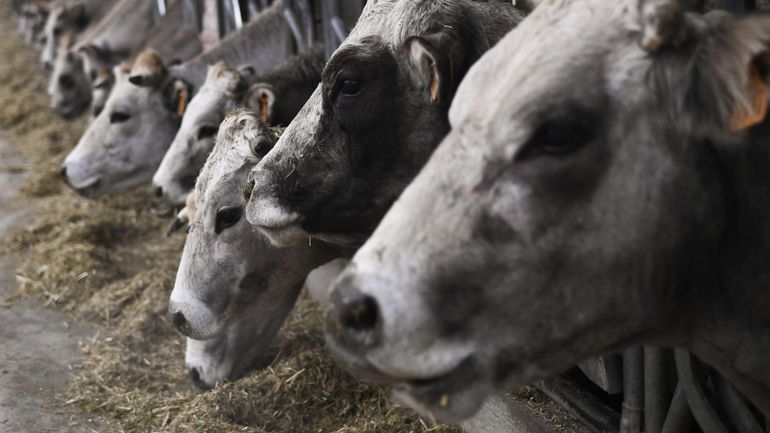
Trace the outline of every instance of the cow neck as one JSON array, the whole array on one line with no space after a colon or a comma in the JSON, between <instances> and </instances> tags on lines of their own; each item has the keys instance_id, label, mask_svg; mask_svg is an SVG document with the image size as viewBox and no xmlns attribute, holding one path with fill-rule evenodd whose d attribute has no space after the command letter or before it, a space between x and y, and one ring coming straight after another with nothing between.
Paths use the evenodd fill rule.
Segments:
<instances>
[{"instance_id":1,"label":"cow neck","mask_svg":"<svg viewBox=\"0 0 770 433\"><path fill-rule=\"evenodd\" d=\"M718 146L725 188L723 192L727 217L723 247L720 252L720 283L717 293L713 294L709 314L699 323L692 344L694 353L717 368L737 386L765 415L770 416L770 365L767 361L767 355L770 351L770 124L766 122L747 132L743 143Z\"/></svg>"}]
</instances>

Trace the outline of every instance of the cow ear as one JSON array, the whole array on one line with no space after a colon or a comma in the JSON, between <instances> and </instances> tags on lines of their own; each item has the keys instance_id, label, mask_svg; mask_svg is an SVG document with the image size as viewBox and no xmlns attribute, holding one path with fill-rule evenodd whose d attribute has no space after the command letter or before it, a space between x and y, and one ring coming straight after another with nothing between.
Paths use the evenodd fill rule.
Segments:
<instances>
[{"instance_id":1,"label":"cow ear","mask_svg":"<svg viewBox=\"0 0 770 433\"><path fill-rule=\"evenodd\" d=\"M465 56L461 46L449 35L443 31L425 36L408 38L405 44L416 80L423 85L426 94L433 103L448 104L451 100L462 76L462 65L465 61Z\"/></svg>"},{"instance_id":2,"label":"cow ear","mask_svg":"<svg viewBox=\"0 0 770 433\"><path fill-rule=\"evenodd\" d=\"M179 117L183 116L186 111L187 105L191 97L191 86L182 79L176 78L169 82L165 90L167 108L175 113Z\"/></svg>"},{"instance_id":3,"label":"cow ear","mask_svg":"<svg viewBox=\"0 0 770 433\"><path fill-rule=\"evenodd\" d=\"M143 87L153 87L157 86L163 82L167 75L167 70L163 62L158 53L152 50L148 50L141 53L137 58L133 66L129 75L129 80L132 84Z\"/></svg>"},{"instance_id":4,"label":"cow ear","mask_svg":"<svg viewBox=\"0 0 770 433\"><path fill-rule=\"evenodd\" d=\"M739 132L764 122L768 113L768 91L770 91L770 16L762 15L755 15L740 19L725 18L716 25L717 30L706 35L699 45L699 50L693 66L695 70L688 71L688 76L692 77L685 96L686 110L696 114L691 123L720 128L718 132Z\"/></svg>"},{"instance_id":5,"label":"cow ear","mask_svg":"<svg viewBox=\"0 0 770 433\"><path fill-rule=\"evenodd\" d=\"M273 89L268 84L262 83L257 83L252 85L247 94L245 105L249 108L257 112L260 120L265 123L270 123L273 117L273 111L276 98Z\"/></svg>"}]
</instances>

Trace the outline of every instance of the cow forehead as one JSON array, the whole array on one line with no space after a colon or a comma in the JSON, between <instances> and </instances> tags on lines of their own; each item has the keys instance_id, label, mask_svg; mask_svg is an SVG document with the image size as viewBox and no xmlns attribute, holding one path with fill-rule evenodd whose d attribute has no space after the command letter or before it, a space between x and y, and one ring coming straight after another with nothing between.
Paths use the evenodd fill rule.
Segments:
<instances>
[{"instance_id":1,"label":"cow forehead","mask_svg":"<svg viewBox=\"0 0 770 433\"><path fill-rule=\"evenodd\" d=\"M225 90L217 87L209 87L203 86L190 102L185 113L183 123L188 126L193 125L198 121L205 120L206 116L212 113L216 113L221 108L232 98Z\"/></svg>"},{"instance_id":2,"label":"cow forehead","mask_svg":"<svg viewBox=\"0 0 770 433\"><path fill-rule=\"evenodd\" d=\"M257 161L250 152L250 140L260 133L261 127L251 128L258 121L252 113L242 112L237 114L232 114L225 118L220 127L215 146L199 176L196 186L196 202L203 203L207 201L205 198L216 185L220 183L245 164L251 164L256 165ZM240 127L239 122L244 122L245 128Z\"/></svg>"},{"instance_id":3,"label":"cow forehead","mask_svg":"<svg viewBox=\"0 0 770 433\"><path fill-rule=\"evenodd\" d=\"M617 74L611 64L618 55L627 57L627 52L637 53L642 61L642 52L632 44L627 23L633 11L627 6L634 2L622 0L611 2L599 0L552 0L541 3L533 13L474 65L459 88L450 111L450 121L453 127L466 135L486 141L510 142L513 136L527 133L540 113L565 103L590 106L592 102L603 97L614 84L608 73ZM632 61L626 68L632 69L641 63Z\"/></svg>"},{"instance_id":4,"label":"cow forehead","mask_svg":"<svg viewBox=\"0 0 770 433\"><path fill-rule=\"evenodd\" d=\"M355 27L342 46L359 44L364 40L376 36L387 44L400 45L409 37L421 34L433 27L441 24L437 18L437 12L451 13L452 9L460 10L459 2L443 0L381 0L374 2L368 2Z\"/></svg>"}]
</instances>

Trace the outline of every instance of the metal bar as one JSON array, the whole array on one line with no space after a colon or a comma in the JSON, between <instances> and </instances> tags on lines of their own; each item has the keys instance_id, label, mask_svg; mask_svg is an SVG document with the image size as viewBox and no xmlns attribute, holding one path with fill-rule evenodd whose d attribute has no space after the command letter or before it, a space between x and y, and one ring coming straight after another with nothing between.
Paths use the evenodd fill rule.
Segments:
<instances>
[{"instance_id":1,"label":"metal bar","mask_svg":"<svg viewBox=\"0 0 770 433\"><path fill-rule=\"evenodd\" d=\"M217 34L220 41L227 33L225 11L225 0L217 0L216 3L217 27Z\"/></svg>"},{"instance_id":2,"label":"metal bar","mask_svg":"<svg viewBox=\"0 0 770 433\"><path fill-rule=\"evenodd\" d=\"M623 354L623 382L624 398L622 406L622 411L620 423L620 433L640 433L641 431L644 397L644 361L643 349L640 347L634 347L626 350Z\"/></svg>"},{"instance_id":3,"label":"metal bar","mask_svg":"<svg viewBox=\"0 0 770 433\"><path fill-rule=\"evenodd\" d=\"M334 47L330 40L331 37L329 28L328 23L331 18L330 13L329 0L320 0L321 6L321 26L324 48L325 54L325 58L328 59L330 58L334 51Z\"/></svg>"},{"instance_id":4,"label":"metal bar","mask_svg":"<svg viewBox=\"0 0 770 433\"><path fill-rule=\"evenodd\" d=\"M662 428L660 433L675 433L690 432L695 425L695 420L689 407L684 391L680 385L677 385L674 395Z\"/></svg>"},{"instance_id":5,"label":"metal bar","mask_svg":"<svg viewBox=\"0 0 770 433\"><path fill-rule=\"evenodd\" d=\"M160 16L163 17L166 13L166 0L157 0L157 9Z\"/></svg>"},{"instance_id":6,"label":"metal bar","mask_svg":"<svg viewBox=\"0 0 770 433\"><path fill-rule=\"evenodd\" d=\"M739 433L763 433L762 427L746 403L727 379L720 375L716 375L714 379L718 395L725 410L724 410L734 427L736 427Z\"/></svg>"},{"instance_id":7,"label":"metal bar","mask_svg":"<svg viewBox=\"0 0 770 433\"><path fill-rule=\"evenodd\" d=\"M296 0L297 6L301 15L306 39L306 43L309 48L315 43L315 35L313 17L313 12L309 0Z\"/></svg>"},{"instance_id":8,"label":"metal bar","mask_svg":"<svg viewBox=\"0 0 770 433\"><path fill-rule=\"evenodd\" d=\"M569 380L560 376L555 377L535 384L541 390L552 400L583 422L587 427L596 432L607 433L619 433L618 426L620 422L620 418L617 412L608 407L587 392L581 390Z\"/></svg>"},{"instance_id":9,"label":"metal bar","mask_svg":"<svg viewBox=\"0 0 770 433\"><path fill-rule=\"evenodd\" d=\"M348 34L345 28L344 23L341 18L335 16L332 19L330 24L333 31L333 33L336 38L335 45L339 45L347 38Z\"/></svg>"},{"instance_id":10,"label":"metal bar","mask_svg":"<svg viewBox=\"0 0 770 433\"><path fill-rule=\"evenodd\" d=\"M240 29L243 25L242 14L239 0L231 0L231 4L235 29Z\"/></svg>"},{"instance_id":11,"label":"metal bar","mask_svg":"<svg viewBox=\"0 0 770 433\"><path fill-rule=\"evenodd\" d=\"M287 4L287 7L283 10L283 14L289 26L294 38L297 45L298 51L300 53L307 51L307 46L296 16L291 8Z\"/></svg>"},{"instance_id":12,"label":"metal bar","mask_svg":"<svg viewBox=\"0 0 770 433\"><path fill-rule=\"evenodd\" d=\"M666 372L666 351L660 348L648 347L644 347L644 390L645 400L644 404L645 412L644 425L646 433L661 433L665 421L668 408L667 398L669 393L668 382Z\"/></svg>"},{"instance_id":13,"label":"metal bar","mask_svg":"<svg viewBox=\"0 0 770 433\"><path fill-rule=\"evenodd\" d=\"M728 431L709 401L696 361L686 350L680 349L676 349L675 354L676 365L680 382L688 401L691 410L698 424L705 433L727 433Z\"/></svg>"}]
</instances>

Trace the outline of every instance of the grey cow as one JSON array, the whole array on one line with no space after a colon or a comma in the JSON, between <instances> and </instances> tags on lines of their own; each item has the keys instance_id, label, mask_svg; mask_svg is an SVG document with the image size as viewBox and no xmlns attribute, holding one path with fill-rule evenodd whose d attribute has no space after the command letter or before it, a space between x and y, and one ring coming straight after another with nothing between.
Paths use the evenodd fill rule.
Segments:
<instances>
[{"instance_id":1,"label":"grey cow","mask_svg":"<svg viewBox=\"0 0 770 433\"><path fill-rule=\"evenodd\" d=\"M767 361L770 324L768 197L770 193L767 105L770 16L736 19L720 11L704 16L682 15L676 3L666 0L549 0L478 62L461 85L450 112L451 131L421 173L405 191L335 285L331 298L328 339L338 357L373 378L395 384L402 398L416 408L449 421L472 415L492 392L509 389L563 372L583 359L639 344L686 347L730 379L766 415L770 415L770 372Z\"/></svg>"},{"instance_id":2,"label":"grey cow","mask_svg":"<svg viewBox=\"0 0 770 433\"><path fill-rule=\"evenodd\" d=\"M96 197L121 192L150 182L178 128L187 103L204 82L208 66L221 60L233 64L249 64L259 73L266 72L291 54L292 38L282 12L285 3L279 0L236 33L231 34L216 47L182 64L168 67L157 54L150 52L138 59L131 72L123 77L119 76L102 112L95 118L71 153L67 156L62 167L62 175L69 185L79 193L87 197Z\"/></svg>"},{"instance_id":3,"label":"grey cow","mask_svg":"<svg viewBox=\"0 0 770 433\"><path fill-rule=\"evenodd\" d=\"M188 337L186 357L186 365L193 380L201 387L211 387L220 382L238 379L269 353L269 348L273 338L293 307L307 272L339 253L319 242L281 250L276 249L261 235L253 231L243 216L246 200L242 189L250 170L272 147L278 136L278 128L268 128L254 111L239 109L229 114L220 127L215 146L202 171L195 188L195 209L170 302L169 313L173 322Z\"/></svg>"},{"instance_id":4,"label":"grey cow","mask_svg":"<svg viewBox=\"0 0 770 433\"><path fill-rule=\"evenodd\" d=\"M142 42L153 27L157 3L153 0L121 0L116 3L105 17L93 25L72 44L60 44L55 57L53 72L50 78L48 89L51 100L51 106L57 113L66 118L72 118L81 114L90 107L93 97L94 84L104 84L100 80L100 71L107 70L124 59L129 57L134 49ZM98 100L96 106L103 105ZM176 8L181 9L181 4Z\"/></svg>"},{"instance_id":5,"label":"grey cow","mask_svg":"<svg viewBox=\"0 0 770 433\"><path fill-rule=\"evenodd\" d=\"M259 112L263 120L276 126L286 126L292 120L318 84L324 62L323 46L317 46L307 52L293 56L266 74L256 75L250 66L235 69L222 62L210 67L204 84L191 101L176 135L153 178L156 194L172 204L182 204L193 187L196 178L213 146L219 124L227 113L237 106L246 106Z\"/></svg>"},{"instance_id":6,"label":"grey cow","mask_svg":"<svg viewBox=\"0 0 770 433\"><path fill-rule=\"evenodd\" d=\"M253 174L254 191L247 210L247 219L276 245L283 246L304 242L310 237L341 245L356 247L364 242L395 199L419 170L448 130L447 111L460 80L473 63L523 18L524 12L508 3L488 3L465 0L384 0L368 3L352 33L330 59L323 72L322 83L280 139L274 150L258 165Z\"/></svg>"},{"instance_id":7,"label":"grey cow","mask_svg":"<svg viewBox=\"0 0 770 433\"><path fill-rule=\"evenodd\" d=\"M57 49L62 37L68 33L78 33L84 30L89 24L98 22L110 9L118 0L56 0L51 2L43 29L42 40L43 45L40 59L46 69L53 69Z\"/></svg>"}]
</instances>

